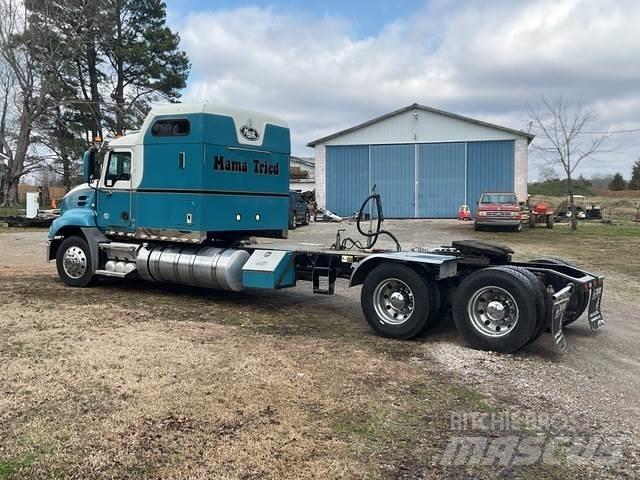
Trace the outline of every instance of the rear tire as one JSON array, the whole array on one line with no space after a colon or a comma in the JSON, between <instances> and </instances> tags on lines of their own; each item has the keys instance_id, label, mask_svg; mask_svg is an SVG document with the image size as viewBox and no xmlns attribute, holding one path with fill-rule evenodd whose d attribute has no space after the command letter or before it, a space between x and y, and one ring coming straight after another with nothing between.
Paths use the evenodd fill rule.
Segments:
<instances>
[{"instance_id":1,"label":"rear tire","mask_svg":"<svg viewBox=\"0 0 640 480\"><path fill-rule=\"evenodd\" d=\"M567 306L563 320L563 326L566 326L574 322L580 318L588 306L589 300L589 292L584 290L579 290L573 294ZM543 258L532 260L533 262L542 263L565 265L573 267L576 267L575 263L559 257L543 257Z\"/></svg>"},{"instance_id":2,"label":"rear tire","mask_svg":"<svg viewBox=\"0 0 640 480\"><path fill-rule=\"evenodd\" d=\"M536 325L532 337L528 340L527 344L533 343L536 340L541 336L551 318L551 302L547 297L545 287L541 280L532 272L524 268L507 265L505 266L496 267L496 268L509 270L518 272L525 276L529 280L530 290L535 297L537 314Z\"/></svg>"},{"instance_id":3,"label":"rear tire","mask_svg":"<svg viewBox=\"0 0 640 480\"><path fill-rule=\"evenodd\" d=\"M365 278L361 293L361 306L366 319L372 329L382 336L397 339L407 339L415 337L423 331L430 320L431 306L431 297L427 284L421 276L412 268L402 264L389 263L380 265L372 270Z\"/></svg>"},{"instance_id":4,"label":"rear tire","mask_svg":"<svg viewBox=\"0 0 640 480\"><path fill-rule=\"evenodd\" d=\"M554 221L553 216L549 215L546 220L546 227L549 229L553 229L554 227Z\"/></svg>"},{"instance_id":5,"label":"rear tire","mask_svg":"<svg viewBox=\"0 0 640 480\"><path fill-rule=\"evenodd\" d=\"M458 288L453 304L453 317L457 328L467 343L473 348L483 350L491 350L503 353L511 353L523 347L532 336L536 328L538 311L535 298L530 292L530 280L520 272L509 269L495 267L482 269L474 272L464 279Z\"/></svg>"},{"instance_id":6,"label":"rear tire","mask_svg":"<svg viewBox=\"0 0 640 480\"><path fill-rule=\"evenodd\" d=\"M429 293L430 299L429 312L427 321L421 332L422 333L426 332L436 326L446 314L446 306L443 301L442 294L438 285L428 272L422 276L422 278Z\"/></svg>"},{"instance_id":7,"label":"rear tire","mask_svg":"<svg viewBox=\"0 0 640 480\"><path fill-rule=\"evenodd\" d=\"M65 284L74 287L86 287L94 284L97 279L92 270L92 261L90 249L88 244L84 238L77 236L72 236L63 240L58 248L56 256L56 265L59 276Z\"/></svg>"},{"instance_id":8,"label":"rear tire","mask_svg":"<svg viewBox=\"0 0 640 480\"><path fill-rule=\"evenodd\" d=\"M311 217L309 212L306 212L305 215L304 225L309 225L310 223Z\"/></svg>"}]
</instances>

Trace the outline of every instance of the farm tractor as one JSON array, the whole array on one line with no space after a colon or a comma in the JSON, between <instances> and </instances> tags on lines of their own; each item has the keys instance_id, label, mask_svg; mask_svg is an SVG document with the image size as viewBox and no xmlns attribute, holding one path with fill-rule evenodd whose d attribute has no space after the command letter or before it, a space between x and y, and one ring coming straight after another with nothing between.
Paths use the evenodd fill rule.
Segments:
<instances>
[{"instance_id":1,"label":"farm tractor","mask_svg":"<svg viewBox=\"0 0 640 480\"><path fill-rule=\"evenodd\" d=\"M533 208L530 208L529 215L528 223L529 227L533 228L540 224L544 224L549 229L553 228L554 224L554 210L548 202L544 201L540 201L533 206Z\"/></svg>"}]
</instances>

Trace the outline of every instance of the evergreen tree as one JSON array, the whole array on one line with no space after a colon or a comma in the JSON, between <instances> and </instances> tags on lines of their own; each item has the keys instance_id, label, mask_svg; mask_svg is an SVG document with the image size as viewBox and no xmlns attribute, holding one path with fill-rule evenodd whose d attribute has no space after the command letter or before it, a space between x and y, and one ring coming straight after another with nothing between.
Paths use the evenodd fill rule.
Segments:
<instances>
[{"instance_id":1,"label":"evergreen tree","mask_svg":"<svg viewBox=\"0 0 640 480\"><path fill-rule=\"evenodd\" d=\"M97 69L99 62L96 52L96 30L92 26L96 16L96 0L27 0L25 4L29 12L33 29L40 29L37 33L44 55L54 44L62 60L59 64L58 74L52 84L51 99L49 114L40 118L34 130L33 141L47 148L51 153L48 168L60 176L67 191L71 189L73 180L77 178L82 154L92 139L101 134L101 98L99 94L100 80L104 78ZM56 43L51 42L48 38L56 38ZM51 25L46 22L49 18Z\"/></svg>"},{"instance_id":2,"label":"evergreen tree","mask_svg":"<svg viewBox=\"0 0 640 480\"><path fill-rule=\"evenodd\" d=\"M185 87L190 66L186 54L179 49L179 36L166 26L166 6L162 0L106 0L102 5L108 13L102 25L101 45L111 67L113 78L111 96L115 104L110 108L108 121L111 130L117 134L123 134L128 129L137 128L149 109L149 102L154 101L175 101L180 95L180 90Z\"/></svg>"},{"instance_id":3,"label":"evergreen tree","mask_svg":"<svg viewBox=\"0 0 640 480\"><path fill-rule=\"evenodd\" d=\"M631 178L628 184L628 189L635 190L640 190L640 158L634 164L632 168L632 173Z\"/></svg>"},{"instance_id":4,"label":"evergreen tree","mask_svg":"<svg viewBox=\"0 0 640 480\"><path fill-rule=\"evenodd\" d=\"M616 191L620 191L625 189L626 187L626 183L623 177L620 173L616 173L613 178L609 185L609 190Z\"/></svg>"},{"instance_id":5,"label":"evergreen tree","mask_svg":"<svg viewBox=\"0 0 640 480\"><path fill-rule=\"evenodd\" d=\"M180 95L180 90L185 87L189 69L189 63L185 53L179 49L179 37L166 26L166 5L160 0L24 0L38 43L42 59L51 54L49 46L55 46L57 56L62 59L51 81L52 89L48 115L41 118L36 127L33 139L53 153L54 158L48 165L62 176L65 187L70 188L77 175L81 154L96 137L102 137L104 131L119 134L138 127L148 111L150 102L175 101Z\"/></svg>"}]
</instances>

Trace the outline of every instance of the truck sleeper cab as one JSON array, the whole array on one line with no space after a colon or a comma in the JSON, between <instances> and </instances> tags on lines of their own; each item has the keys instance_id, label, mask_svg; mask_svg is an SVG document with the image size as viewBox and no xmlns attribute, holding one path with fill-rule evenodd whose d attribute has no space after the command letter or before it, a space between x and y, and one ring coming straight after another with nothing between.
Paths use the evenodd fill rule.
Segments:
<instances>
[{"instance_id":1,"label":"truck sleeper cab","mask_svg":"<svg viewBox=\"0 0 640 480\"><path fill-rule=\"evenodd\" d=\"M556 345L566 350L563 328L587 311L589 324L594 331L605 324L600 309L604 278L556 260L541 259L530 262L513 262L508 248L476 241L458 241L449 247L403 252L396 238L381 228L383 218L380 195L373 193L357 215L358 232L365 234L361 227L366 203L373 198L377 209L377 231L367 233L369 249L351 239L340 240L340 231L333 247L324 249L263 248L245 240L248 236L287 237L289 214L288 167L290 134L283 121L258 113L207 104L166 106L152 110L139 132L111 141L101 169L96 170L96 148L84 154L86 184L71 190L62 201L61 215L50 228L47 259L54 260L61 280L72 287L87 287L103 277L173 283L233 291L248 289L279 289L295 286L298 281L309 281L317 294L333 294L337 279L348 280L350 286L362 285L361 305L366 321L379 335L401 339L413 338L431 328L450 307L456 327L471 347L511 353L536 340L548 328ZM396 240L397 251L371 249L382 233Z\"/></svg>"}]
</instances>

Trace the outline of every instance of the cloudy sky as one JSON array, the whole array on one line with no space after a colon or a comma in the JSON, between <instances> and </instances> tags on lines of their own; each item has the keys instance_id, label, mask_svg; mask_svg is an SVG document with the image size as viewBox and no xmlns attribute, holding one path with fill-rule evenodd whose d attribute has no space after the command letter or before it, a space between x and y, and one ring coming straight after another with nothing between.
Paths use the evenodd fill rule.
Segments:
<instances>
[{"instance_id":1,"label":"cloudy sky","mask_svg":"<svg viewBox=\"0 0 640 480\"><path fill-rule=\"evenodd\" d=\"M334 0L310 2L290 0L250 1L167 0L169 24L181 34L182 45L192 61L192 71L183 99L217 101L277 114L291 126L293 154L312 156L314 151L304 146L310 141L415 102L519 129L528 128L528 105L537 103L543 95L550 99L561 95L598 112L598 121L589 129L595 131L639 130L611 135L608 149L616 149L584 164L580 171L586 175L622 172L628 178L632 162L640 156L640 3L636 0L556 0L502 1ZM529 176L534 180L539 174L534 164Z\"/></svg>"}]
</instances>

